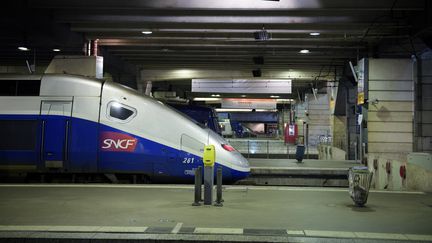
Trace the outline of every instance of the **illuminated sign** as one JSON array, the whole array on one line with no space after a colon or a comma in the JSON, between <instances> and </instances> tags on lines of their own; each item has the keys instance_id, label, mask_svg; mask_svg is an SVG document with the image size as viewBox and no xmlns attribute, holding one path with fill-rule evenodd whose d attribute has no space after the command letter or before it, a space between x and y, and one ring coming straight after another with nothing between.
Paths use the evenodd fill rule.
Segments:
<instances>
[{"instance_id":1,"label":"illuminated sign","mask_svg":"<svg viewBox=\"0 0 432 243\"><path fill-rule=\"evenodd\" d=\"M224 98L221 103L221 107L224 108L237 108L256 109L276 109L277 102L276 99L252 99L232 98Z\"/></svg>"},{"instance_id":2,"label":"illuminated sign","mask_svg":"<svg viewBox=\"0 0 432 243\"><path fill-rule=\"evenodd\" d=\"M292 79L230 79L226 80L220 79L192 79L192 92L213 93L239 93L244 94L248 93L259 94L290 94L292 90Z\"/></svg>"},{"instance_id":3,"label":"illuminated sign","mask_svg":"<svg viewBox=\"0 0 432 243\"><path fill-rule=\"evenodd\" d=\"M365 98L365 75L366 67L365 69L366 62L364 58L360 60L359 61L357 67L357 75L358 79L357 90L357 104L360 105L364 104Z\"/></svg>"}]
</instances>

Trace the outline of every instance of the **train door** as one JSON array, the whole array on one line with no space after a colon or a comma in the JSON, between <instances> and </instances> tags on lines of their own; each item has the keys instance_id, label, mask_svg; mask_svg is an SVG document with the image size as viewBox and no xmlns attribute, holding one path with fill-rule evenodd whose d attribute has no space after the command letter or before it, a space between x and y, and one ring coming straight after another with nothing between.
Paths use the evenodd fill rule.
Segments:
<instances>
[{"instance_id":1,"label":"train door","mask_svg":"<svg viewBox=\"0 0 432 243\"><path fill-rule=\"evenodd\" d=\"M40 111L42 128L41 161L38 169L45 170L53 169L62 170L68 170L67 160L68 162L68 147L70 128L72 105L72 100L43 100L41 103L41 109Z\"/></svg>"},{"instance_id":2,"label":"train door","mask_svg":"<svg viewBox=\"0 0 432 243\"><path fill-rule=\"evenodd\" d=\"M171 176L173 175L173 171L175 171L176 162L178 157L177 153L171 148L167 147L165 147L161 149L161 155L159 160L157 160L153 161L153 172L155 176Z\"/></svg>"}]
</instances>

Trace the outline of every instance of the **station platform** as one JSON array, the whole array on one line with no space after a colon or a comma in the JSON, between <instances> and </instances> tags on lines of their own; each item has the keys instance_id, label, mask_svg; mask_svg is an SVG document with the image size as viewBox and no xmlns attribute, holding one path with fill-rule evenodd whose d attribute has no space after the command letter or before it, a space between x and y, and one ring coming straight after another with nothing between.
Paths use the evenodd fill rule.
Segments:
<instances>
[{"instance_id":1,"label":"station platform","mask_svg":"<svg viewBox=\"0 0 432 243\"><path fill-rule=\"evenodd\" d=\"M296 186L331 187L348 187L348 172L349 168L361 165L351 160L322 160L306 159L299 163L294 159L266 159L250 158L249 161L251 168L251 174L249 178L239 182L239 184L248 185Z\"/></svg>"},{"instance_id":2,"label":"station platform","mask_svg":"<svg viewBox=\"0 0 432 243\"><path fill-rule=\"evenodd\" d=\"M432 241L432 195L420 192L393 192L371 191L366 207L354 207L346 188L307 188L240 186L225 186L223 196L225 201L223 207L207 206L191 206L193 199L193 187L188 185L64 185L38 184L16 185L0 185L0 242L106 242L129 241L152 242L324 242L407 242Z\"/></svg>"}]
</instances>

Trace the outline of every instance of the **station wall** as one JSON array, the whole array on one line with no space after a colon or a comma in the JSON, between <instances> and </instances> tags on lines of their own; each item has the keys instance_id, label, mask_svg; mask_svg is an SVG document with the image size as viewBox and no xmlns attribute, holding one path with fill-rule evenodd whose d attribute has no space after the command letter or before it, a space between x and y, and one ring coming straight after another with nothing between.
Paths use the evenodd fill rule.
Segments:
<instances>
[{"instance_id":1,"label":"station wall","mask_svg":"<svg viewBox=\"0 0 432 243\"><path fill-rule=\"evenodd\" d=\"M305 101L300 103L296 104L296 114L297 118L296 122L298 125L298 131L300 136L304 134L304 127L303 122L306 122L308 125L308 132L309 146L315 147L319 144L319 140L321 136L327 136L331 135L330 131L331 129L330 118L329 99L327 93L318 93L316 100L313 94L306 94Z\"/></svg>"},{"instance_id":2,"label":"station wall","mask_svg":"<svg viewBox=\"0 0 432 243\"><path fill-rule=\"evenodd\" d=\"M432 58L427 60L421 60L419 63L419 68L418 81L416 87L417 91L416 104L416 132L415 137L416 147L416 151L425 152L432 152Z\"/></svg>"}]
</instances>

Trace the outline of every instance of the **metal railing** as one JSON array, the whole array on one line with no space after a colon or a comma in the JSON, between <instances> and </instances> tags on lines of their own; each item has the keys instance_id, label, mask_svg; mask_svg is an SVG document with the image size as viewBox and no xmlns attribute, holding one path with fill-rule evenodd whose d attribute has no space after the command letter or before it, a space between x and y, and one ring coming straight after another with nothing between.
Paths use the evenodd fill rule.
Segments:
<instances>
[{"instance_id":1,"label":"metal railing","mask_svg":"<svg viewBox=\"0 0 432 243\"><path fill-rule=\"evenodd\" d=\"M269 158L294 158L296 151L296 145L290 144L285 144L283 140L267 139L227 139L232 146L246 157L248 158L252 157ZM306 154L305 158L316 158L318 154L317 146L309 146L308 150L308 154Z\"/></svg>"}]
</instances>

